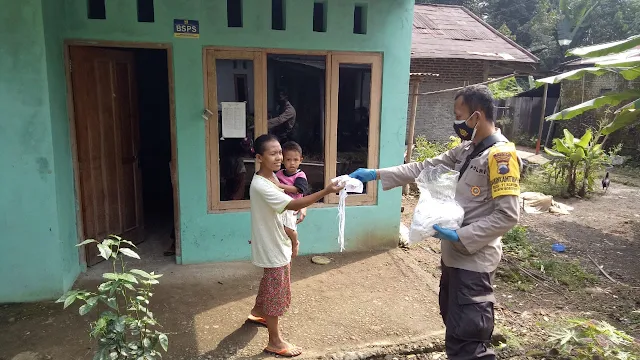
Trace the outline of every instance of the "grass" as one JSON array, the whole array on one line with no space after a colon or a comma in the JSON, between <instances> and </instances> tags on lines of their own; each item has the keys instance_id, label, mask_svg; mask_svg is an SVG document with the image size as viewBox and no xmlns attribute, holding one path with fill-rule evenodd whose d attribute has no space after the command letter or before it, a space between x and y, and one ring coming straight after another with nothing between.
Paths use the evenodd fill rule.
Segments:
<instances>
[{"instance_id":1,"label":"grass","mask_svg":"<svg viewBox=\"0 0 640 360\"><path fill-rule=\"evenodd\" d=\"M535 284L533 279L516 266L511 264L515 263L527 270L551 279L557 284L561 284L572 290L579 289L597 281L597 277L585 270L577 260L572 261L553 254L550 248L550 244L532 243L529 238L529 234L526 228L521 226L516 226L503 237L503 248L505 257L511 263L499 272L499 276L505 281L511 284L517 289L523 291L530 291Z\"/></svg>"},{"instance_id":2,"label":"grass","mask_svg":"<svg viewBox=\"0 0 640 360\"><path fill-rule=\"evenodd\" d=\"M612 182L634 187L640 187L640 167L626 166L621 167L616 167L610 171L610 174ZM604 176L604 173L601 175Z\"/></svg>"},{"instance_id":3,"label":"grass","mask_svg":"<svg viewBox=\"0 0 640 360\"><path fill-rule=\"evenodd\" d=\"M543 170L536 170L527 173L526 176L522 177L520 184L523 192L537 192L556 197L562 197L566 191L566 185L562 182L555 183L553 178L550 180Z\"/></svg>"},{"instance_id":4,"label":"grass","mask_svg":"<svg viewBox=\"0 0 640 360\"><path fill-rule=\"evenodd\" d=\"M583 360L600 359L636 359L640 356L639 347L634 338L604 321L600 321L591 319L570 319L565 324L552 330L548 342L556 351L561 358L566 358Z\"/></svg>"}]
</instances>

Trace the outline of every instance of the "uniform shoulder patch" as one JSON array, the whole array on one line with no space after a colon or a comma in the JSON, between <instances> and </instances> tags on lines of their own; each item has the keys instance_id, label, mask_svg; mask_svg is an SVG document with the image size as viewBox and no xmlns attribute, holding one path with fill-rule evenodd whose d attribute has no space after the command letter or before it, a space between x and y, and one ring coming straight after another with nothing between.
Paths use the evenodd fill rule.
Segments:
<instances>
[{"instance_id":1,"label":"uniform shoulder patch","mask_svg":"<svg viewBox=\"0 0 640 360\"><path fill-rule=\"evenodd\" d=\"M490 150L488 160L488 168L492 194L493 198L501 196L511 195L520 196L520 168L516 150L514 143L505 143L494 146Z\"/></svg>"}]
</instances>

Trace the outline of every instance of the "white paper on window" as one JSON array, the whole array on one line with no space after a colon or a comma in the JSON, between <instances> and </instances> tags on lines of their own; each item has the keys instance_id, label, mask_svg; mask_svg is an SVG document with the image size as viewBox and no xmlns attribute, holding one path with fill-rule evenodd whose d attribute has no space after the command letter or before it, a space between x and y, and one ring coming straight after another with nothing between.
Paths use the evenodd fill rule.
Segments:
<instances>
[{"instance_id":1,"label":"white paper on window","mask_svg":"<svg viewBox=\"0 0 640 360\"><path fill-rule=\"evenodd\" d=\"M246 138L246 102L221 102L222 118L222 138Z\"/></svg>"}]
</instances>

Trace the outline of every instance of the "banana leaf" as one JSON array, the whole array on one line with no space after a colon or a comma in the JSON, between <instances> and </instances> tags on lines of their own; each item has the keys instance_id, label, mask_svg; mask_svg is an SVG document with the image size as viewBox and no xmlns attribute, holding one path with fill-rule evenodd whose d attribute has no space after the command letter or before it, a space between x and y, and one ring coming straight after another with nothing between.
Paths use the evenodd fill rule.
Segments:
<instances>
[{"instance_id":1,"label":"banana leaf","mask_svg":"<svg viewBox=\"0 0 640 360\"><path fill-rule=\"evenodd\" d=\"M604 128L602 132L605 136L606 135L610 134L620 129L632 124L637 121L640 114L640 98L631 103L619 109L615 113L616 115L613 121Z\"/></svg>"},{"instance_id":2,"label":"banana leaf","mask_svg":"<svg viewBox=\"0 0 640 360\"><path fill-rule=\"evenodd\" d=\"M572 152L562 141L562 140L556 138L556 139L553 140L555 145L555 150L564 155L565 156L567 156L571 154Z\"/></svg>"},{"instance_id":3,"label":"banana leaf","mask_svg":"<svg viewBox=\"0 0 640 360\"><path fill-rule=\"evenodd\" d=\"M582 161L585 157L586 155L584 149L578 147L574 153L570 155L570 159L574 162L578 162Z\"/></svg>"},{"instance_id":4,"label":"banana leaf","mask_svg":"<svg viewBox=\"0 0 640 360\"><path fill-rule=\"evenodd\" d=\"M606 67L604 68L614 67L635 68L640 67L640 55L633 56L629 57L625 57L624 54L620 54L620 58L614 58L604 61L600 61L595 64L596 67Z\"/></svg>"},{"instance_id":5,"label":"banana leaf","mask_svg":"<svg viewBox=\"0 0 640 360\"><path fill-rule=\"evenodd\" d=\"M563 132L564 133L565 145L570 148L573 148L575 144L576 143L575 138L571 132L567 129L564 129Z\"/></svg>"},{"instance_id":6,"label":"banana leaf","mask_svg":"<svg viewBox=\"0 0 640 360\"><path fill-rule=\"evenodd\" d=\"M640 90L630 91L612 94L608 94L585 102L569 108L565 109L546 118L547 121L556 120L569 120L589 110L599 108L606 105L615 106L627 100L640 98Z\"/></svg>"},{"instance_id":7,"label":"banana leaf","mask_svg":"<svg viewBox=\"0 0 640 360\"><path fill-rule=\"evenodd\" d=\"M565 158L567 157L563 154L555 150L544 147L544 152L553 157L560 158Z\"/></svg>"},{"instance_id":8,"label":"banana leaf","mask_svg":"<svg viewBox=\"0 0 640 360\"><path fill-rule=\"evenodd\" d=\"M588 129L580 140L575 144L578 146L584 149L586 149L589 145L592 139L592 133L591 129Z\"/></svg>"},{"instance_id":9,"label":"banana leaf","mask_svg":"<svg viewBox=\"0 0 640 360\"><path fill-rule=\"evenodd\" d=\"M567 56L577 56L585 58L590 58L603 56L615 53L619 53L633 48L640 45L640 35L636 35L627 39L609 43L590 46L572 49L567 52Z\"/></svg>"},{"instance_id":10,"label":"banana leaf","mask_svg":"<svg viewBox=\"0 0 640 360\"><path fill-rule=\"evenodd\" d=\"M564 80L577 80L582 78L585 74L590 73L597 75L602 75L611 72L616 72L608 68L590 67L569 71L564 73L549 77L536 80L536 85L537 87L541 86L545 84L555 84L559 83Z\"/></svg>"}]
</instances>

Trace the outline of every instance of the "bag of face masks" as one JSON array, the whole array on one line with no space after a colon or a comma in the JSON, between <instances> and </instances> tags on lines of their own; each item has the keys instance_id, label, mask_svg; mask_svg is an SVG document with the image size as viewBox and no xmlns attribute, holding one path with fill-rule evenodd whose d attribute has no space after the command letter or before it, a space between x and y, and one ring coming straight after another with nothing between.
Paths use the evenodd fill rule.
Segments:
<instances>
[{"instance_id":1,"label":"bag of face masks","mask_svg":"<svg viewBox=\"0 0 640 360\"><path fill-rule=\"evenodd\" d=\"M456 202L455 197L456 189L459 173L450 169L443 165L424 169L416 179L420 192L419 200L415 209L409 236L409 243L412 244L425 239L425 238L434 236L436 232L432 227L436 224L444 228L456 230L461 227L464 217L464 209Z\"/></svg>"}]
</instances>

